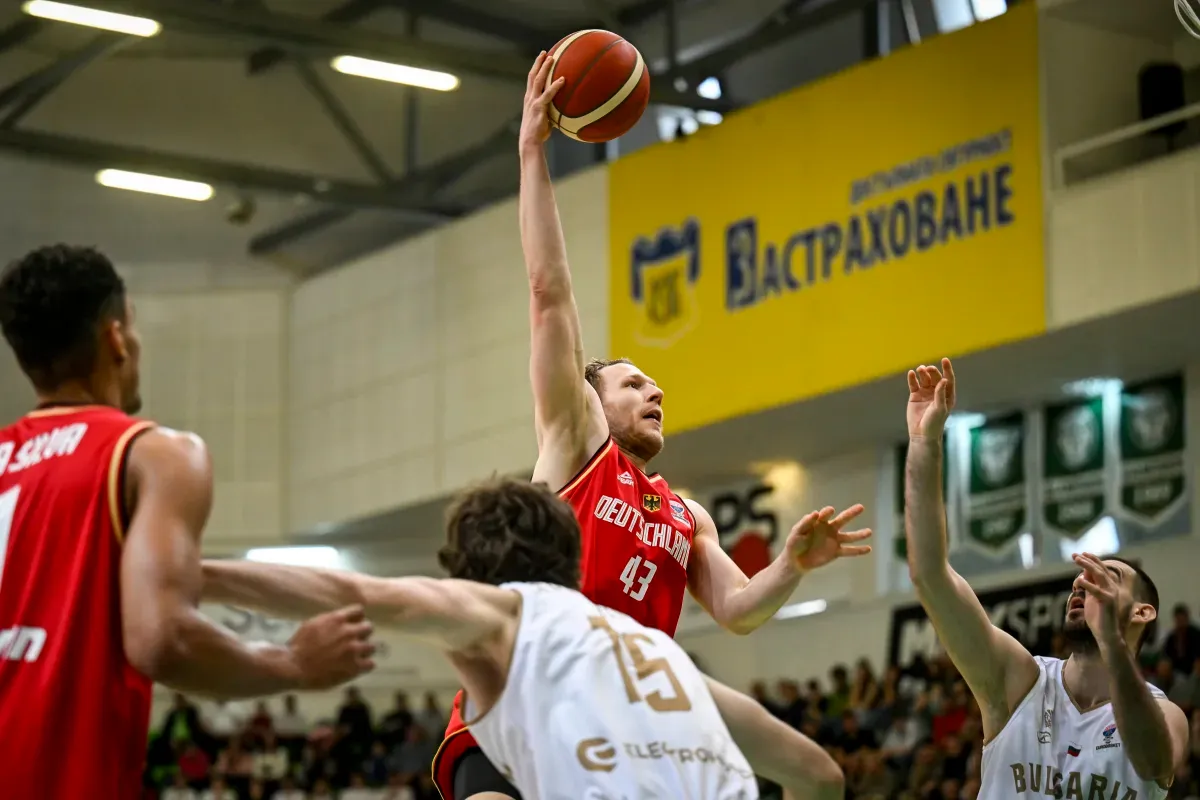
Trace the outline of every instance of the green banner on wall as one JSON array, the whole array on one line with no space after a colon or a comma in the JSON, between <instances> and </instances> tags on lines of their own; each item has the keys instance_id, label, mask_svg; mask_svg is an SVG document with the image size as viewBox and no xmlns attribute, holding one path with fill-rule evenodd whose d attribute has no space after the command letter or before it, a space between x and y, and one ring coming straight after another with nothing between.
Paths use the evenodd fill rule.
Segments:
<instances>
[{"instance_id":1,"label":"green banner on wall","mask_svg":"<svg viewBox=\"0 0 1200 800\"><path fill-rule=\"evenodd\" d=\"M970 540L987 549L997 550L1006 547L1025 527L1027 519L1027 485L1024 458L1026 431L1024 414L1020 412L989 420L969 432L969 476L965 500L966 504L967 534Z\"/></svg>"},{"instance_id":2,"label":"green banner on wall","mask_svg":"<svg viewBox=\"0 0 1200 800\"><path fill-rule=\"evenodd\" d=\"M1185 403L1183 375L1175 375L1124 388L1121 397L1119 434L1120 452L1120 503L1125 513L1151 525L1185 497L1185 446L1184 423Z\"/></svg>"},{"instance_id":3,"label":"green banner on wall","mask_svg":"<svg viewBox=\"0 0 1200 800\"><path fill-rule=\"evenodd\" d=\"M1048 406L1044 409L1043 486L1043 513L1047 527L1070 538L1077 538L1093 526L1106 512L1105 485L1105 433L1103 421L1103 397Z\"/></svg>"}]
</instances>

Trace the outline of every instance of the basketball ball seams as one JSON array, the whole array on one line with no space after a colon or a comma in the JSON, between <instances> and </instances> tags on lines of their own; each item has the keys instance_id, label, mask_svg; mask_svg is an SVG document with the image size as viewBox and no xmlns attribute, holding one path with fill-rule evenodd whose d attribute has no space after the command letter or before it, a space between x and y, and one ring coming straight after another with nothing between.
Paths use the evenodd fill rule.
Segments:
<instances>
[{"instance_id":1,"label":"basketball ball seams","mask_svg":"<svg viewBox=\"0 0 1200 800\"><path fill-rule=\"evenodd\" d=\"M586 114L575 117L567 117L559 113L557 124L560 129L569 134L577 134L584 128L602 119L621 105L634 91L641 80L645 70L645 63L638 51L635 66L626 82L605 103Z\"/></svg>"},{"instance_id":2,"label":"basketball ball seams","mask_svg":"<svg viewBox=\"0 0 1200 800\"><path fill-rule=\"evenodd\" d=\"M588 29L575 32L561 39L548 51L553 60L549 73L549 81L566 78L566 83L547 108L549 122L567 136L578 141L595 143L610 141L624 134L636 124L648 106L650 77L648 65L634 45L611 31Z\"/></svg>"},{"instance_id":3,"label":"basketball ball seams","mask_svg":"<svg viewBox=\"0 0 1200 800\"><path fill-rule=\"evenodd\" d=\"M561 103L556 102L560 99L555 97L556 104L563 108L568 107L571 99L575 93L585 82L588 75L600 62L609 51L625 41L620 38L616 38L596 53L592 58L579 72L576 80L570 85L564 87L565 91L562 96ZM560 110L560 118L562 113Z\"/></svg>"},{"instance_id":4,"label":"basketball ball seams","mask_svg":"<svg viewBox=\"0 0 1200 800\"><path fill-rule=\"evenodd\" d=\"M549 55L554 58L547 84L552 84L557 78L557 74L560 64L559 58L571 44L590 33L604 33L599 29L584 29L573 33L559 41L551 50ZM558 97L549 106L550 121L557 126L558 120L562 115L557 106Z\"/></svg>"}]
</instances>

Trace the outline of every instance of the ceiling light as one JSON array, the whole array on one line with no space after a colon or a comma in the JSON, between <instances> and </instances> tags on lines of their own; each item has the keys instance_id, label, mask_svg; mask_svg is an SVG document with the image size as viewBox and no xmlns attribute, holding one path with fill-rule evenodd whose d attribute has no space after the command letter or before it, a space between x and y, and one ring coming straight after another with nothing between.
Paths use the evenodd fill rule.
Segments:
<instances>
[{"instance_id":1,"label":"ceiling light","mask_svg":"<svg viewBox=\"0 0 1200 800\"><path fill-rule=\"evenodd\" d=\"M276 547L254 548L247 551L245 558L251 561L297 566L332 568L345 566L340 553L336 548L325 546L293 546L291 547Z\"/></svg>"},{"instance_id":2,"label":"ceiling light","mask_svg":"<svg viewBox=\"0 0 1200 800\"><path fill-rule=\"evenodd\" d=\"M461 84L457 77L448 73L361 58L354 56L343 55L334 58L331 64L332 68L345 74L396 83L439 91L450 91L455 89Z\"/></svg>"},{"instance_id":3,"label":"ceiling light","mask_svg":"<svg viewBox=\"0 0 1200 800\"><path fill-rule=\"evenodd\" d=\"M155 20L47 0L30 0L22 6L25 13L40 18L106 30L133 36L150 37L159 33L162 26Z\"/></svg>"},{"instance_id":4,"label":"ceiling light","mask_svg":"<svg viewBox=\"0 0 1200 800\"><path fill-rule=\"evenodd\" d=\"M106 187L196 201L207 201L213 197L214 189L210 184L114 169L105 169L97 173L96 179L99 184Z\"/></svg>"}]
</instances>

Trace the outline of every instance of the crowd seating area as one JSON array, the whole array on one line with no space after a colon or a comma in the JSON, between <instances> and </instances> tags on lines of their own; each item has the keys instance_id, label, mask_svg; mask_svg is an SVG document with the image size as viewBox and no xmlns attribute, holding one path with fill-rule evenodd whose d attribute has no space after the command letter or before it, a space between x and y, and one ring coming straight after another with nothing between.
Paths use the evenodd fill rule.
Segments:
<instances>
[{"instance_id":1,"label":"crowd seating area","mask_svg":"<svg viewBox=\"0 0 1200 800\"><path fill-rule=\"evenodd\" d=\"M350 688L335 719L312 722L298 712L294 696L284 698L283 712L272 716L267 705L209 704L202 710L181 695L154 733L149 752L146 786L162 800L439 800L428 770L446 723L446 713L431 694L419 709L410 708L408 695L397 693L394 707L379 716ZM847 777L847 797L857 800L977 800L983 734L978 707L948 658L918 659L903 667L892 665L880 677L865 659L853 668L834 666L824 687L820 681L779 680L773 688L758 682L750 691L775 714L823 745L842 765ZM1146 647L1141 655L1148 679L1186 710L1192 721L1192 758L1179 772L1168 796L1173 800L1200 799L1200 631L1182 607L1176 610L1174 627L1159 647ZM778 796L778 787L764 786L763 797ZM1063 656L1061 639L1054 648Z\"/></svg>"}]
</instances>

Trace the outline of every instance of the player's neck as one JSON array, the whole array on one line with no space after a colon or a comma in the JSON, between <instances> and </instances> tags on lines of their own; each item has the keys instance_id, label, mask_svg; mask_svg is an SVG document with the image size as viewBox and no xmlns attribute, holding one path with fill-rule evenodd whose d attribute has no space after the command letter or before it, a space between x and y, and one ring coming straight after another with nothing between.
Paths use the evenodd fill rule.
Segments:
<instances>
[{"instance_id":1,"label":"player's neck","mask_svg":"<svg viewBox=\"0 0 1200 800\"><path fill-rule=\"evenodd\" d=\"M112 403L91 388L81 383L73 383L60 386L51 391L37 391L37 402L39 407L81 405L114 405Z\"/></svg>"},{"instance_id":2,"label":"player's neck","mask_svg":"<svg viewBox=\"0 0 1200 800\"><path fill-rule=\"evenodd\" d=\"M1110 674L1098 651L1087 650L1073 653L1064 664L1062 676L1065 689L1077 707L1084 709L1090 709L1111 700Z\"/></svg>"}]
</instances>

